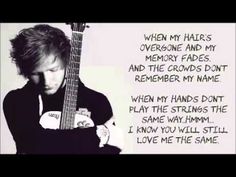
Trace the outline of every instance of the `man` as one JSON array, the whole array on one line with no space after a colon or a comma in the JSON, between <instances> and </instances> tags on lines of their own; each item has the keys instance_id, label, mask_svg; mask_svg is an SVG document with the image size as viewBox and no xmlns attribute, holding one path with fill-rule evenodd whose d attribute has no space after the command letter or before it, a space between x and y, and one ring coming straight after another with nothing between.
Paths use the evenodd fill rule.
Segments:
<instances>
[{"instance_id":1,"label":"man","mask_svg":"<svg viewBox=\"0 0 236 177\"><path fill-rule=\"evenodd\" d=\"M20 32L11 42L12 47L11 54L12 59L18 68L20 74L29 80L24 87L20 89L14 90L8 93L3 102L3 108L7 123L15 141L17 150L17 154L97 154L102 153L119 154L123 146L122 137L122 132L114 125L112 109L108 100L104 95L88 88L79 80L78 85L78 98L76 102L76 115L77 124L72 128L60 128L60 115L56 113L63 110L64 97L68 78L67 77L68 72L67 69L70 57L71 46L70 41L60 29L52 27L48 25L37 25L33 27L21 30ZM51 122L59 119L58 126ZM49 115L49 118L43 119L44 115ZM82 122L79 117L77 120L78 115L82 118Z\"/></svg>"}]
</instances>

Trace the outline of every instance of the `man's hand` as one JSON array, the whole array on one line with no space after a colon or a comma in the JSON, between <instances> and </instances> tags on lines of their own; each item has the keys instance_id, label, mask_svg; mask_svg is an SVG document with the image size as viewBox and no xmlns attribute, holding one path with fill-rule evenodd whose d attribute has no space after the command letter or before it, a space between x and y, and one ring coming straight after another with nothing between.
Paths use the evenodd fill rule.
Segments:
<instances>
[{"instance_id":1,"label":"man's hand","mask_svg":"<svg viewBox=\"0 0 236 177\"><path fill-rule=\"evenodd\" d=\"M115 121L114 117L110 118L104 125L108 128L109 132L109 136L110 134L107 144L110 145L120 148L122 150L124 147L124 137L123 132L119 127L115 126Z\"/></svg>"},{"instance_id":2,"label":"man's hand","mask_svg":"<svg viewBox=\"0 0 236 177\"><path fill-rule=\"evenodd\" d=\"M103 125L98 125L97 128L97 134L100 139L100 142L99 147L103 147L106 144L117 147L118 148L122 150L124 147L124 137L123 133L121 129L115 126L115 122L113 117L112 117Z\"/></svg>"},{"instance_id":3,"label":"man's hand","mask_svg":"<svg viewBox=\"0 0 236 177\"><path fill-rule=\"evenodd\" d=\"M97 128L96 132L98 137L100 138L99 148L100 147L104 147L105 144L107 144L110 137L110 133L108 128L106 126L102 125L98 125Z\"/></svg>"}]
</instances>

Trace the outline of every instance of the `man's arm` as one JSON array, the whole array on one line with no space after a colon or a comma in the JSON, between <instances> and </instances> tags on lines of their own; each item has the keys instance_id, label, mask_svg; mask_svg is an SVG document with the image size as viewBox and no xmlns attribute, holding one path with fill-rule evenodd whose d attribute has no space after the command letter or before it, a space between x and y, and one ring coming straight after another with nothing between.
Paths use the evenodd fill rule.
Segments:
<instances>
[{"instance_id":1,"label":"man's arm","mask_svg":"<svg viewBox=\"0 0 236 177\"><path fill-rule=\"evenodd\" d=\"M99 139L96 133L96 127L89 128L85 129L81 129L77 128L72 130L57 130L43 129L37 121L37 116L30 113L31 109L29 105L20 106L19 102L24 100L19 100L20 98L14 93L12 92L6 96L3 103L3 108L7 123L10 130L16 143L17 153L36 154L52 154L50 153L59 154L69 153L73 154L82 153L93 154L98 152L99 148ZM28 116L25 112L29 112ZM22 111L23 108L27 111Z\"/></svg>"},{"instance_id":2,"label":"man's arm","mask_svg":"<svg viewBox=\"0 0 236 177\"><path fill-rule=\"evenodd\" d=\"M123 148L123 133L120 128L115 125L115 121L111 105L109 101L105 95L100 95L100 97L96 100L100 100L96 103L97 107L97 117L99 120L96 125L97 125L97 134L100 140L99 147L100 145L100 153L105 154L119 154Z\"/></svg>"}]
</instances>

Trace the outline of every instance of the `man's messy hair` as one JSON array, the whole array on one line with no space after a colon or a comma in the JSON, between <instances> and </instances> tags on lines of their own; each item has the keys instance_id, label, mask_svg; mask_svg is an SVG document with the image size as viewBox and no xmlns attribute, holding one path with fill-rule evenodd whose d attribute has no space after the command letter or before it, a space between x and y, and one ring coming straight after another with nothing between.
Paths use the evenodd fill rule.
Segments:
<instances>
[{"instance_id":1,"label":"man's messy hair","mask_svg":"<svg viewBox=\"0 0 236 177\"><path fill-rule=\"evenodd\" d=\"M42 59L46 56L53 54L63 61L65 65L68 63L70 52L70 41L63 31L59 29L45 24L40 24L42 25L37 25L31 28L27 28L20 31L18 35L13 39L10 40L12 47L10 54L11 58L16 64L20 75L28 77L33 69L43 62Z\"/></svg>"}]
</instances>

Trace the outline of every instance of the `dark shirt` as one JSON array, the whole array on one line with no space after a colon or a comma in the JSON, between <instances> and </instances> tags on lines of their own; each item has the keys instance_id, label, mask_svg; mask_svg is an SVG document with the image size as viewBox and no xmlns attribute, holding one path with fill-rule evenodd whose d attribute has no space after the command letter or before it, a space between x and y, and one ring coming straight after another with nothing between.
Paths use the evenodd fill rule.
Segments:
<instances>
[{"instance_id":1,"label":"dark shirt","mask_svg":"<svg viewBox=\"0 0 236 177\"><path fill-rule=\"evenodd\" d=\"M76 128L69 130L55 129L57 130L49 129L44 129L39 123L40 118L39 111L39 103L38 94L35 90L34 86L29 82L22 88L9 92L5 98L3 104L3 108L8 126L12 134L16 144L17 154L119 154L121 150L113 146L106 145L102 148L99 147L100 140L96 134L96 125L103 124L113 116L112 109L108 100L104 95L86 87L80 81L79 88L77 106L77 110L81 108L87 110L90 114L95 126L90 128ZM43 101L44 112L49 111L61 111L62 109L65 89L60 89L54 96L42 97Z\"/></svg>"}]
</instances>

